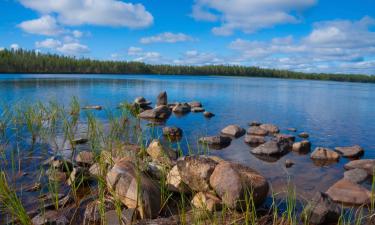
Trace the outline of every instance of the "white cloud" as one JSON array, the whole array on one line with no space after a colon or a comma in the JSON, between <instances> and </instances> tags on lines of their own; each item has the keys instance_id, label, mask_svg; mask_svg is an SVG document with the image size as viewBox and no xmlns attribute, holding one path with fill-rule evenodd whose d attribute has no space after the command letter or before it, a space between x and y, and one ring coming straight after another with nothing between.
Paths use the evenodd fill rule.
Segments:
<instances>
[{"instance_id":1,"label":"white cloud","mask_svg":"<svg viewBox=\"0 0 375 225\"><path fill-rule=\"evenodd\" d=\"M41 35L54 36L58 35L65 31L58 25L54 17L47 15L46 15L36 19L22 22L17 26L19 27L24 31L28 33Z\"/></svg>"},{"instance_id":2,"label":"white cloud","mask_svg":"<svg viewBox=\"0 0 375 225\"><path fill-rule=\"evenodd\" d=\"M131 56L131 60L133 61L137 61L142 62L154 64L167 63L167 60L162 57L162 56L159 52L149 51L145 51L141 48L132 46L130 46L127 52L128 56ZM117 57L119 56L117 55L116 55Z\"/></svg>"},{"instance_id":3,"label":"white cloud","mask_svg":"<svg viewBox=\"0 0 375 225\"><path fill-rule=\"evenodd\" d=\"M106 26L113 26L134 28L138 28L150 26L153 22L153 17L145 8L142 4L134 4L116 0L37 0L20 0L21 4L29 8L37 11L43 14L56 14L59 23L66 25L80 25L84 24Z\"/></svg>"},{"instance_id":4,"label":"white cloud","mask_svg":"<svg viewBox=\"0 0 375 225\"><path fill-rule=\"evenodd\" d=\"M173 61L174 64L185 65L203 65L220 64L224 64L225 60L217 56L213 53L199 52L195 50L189 50L191 51L186 51L183 55L183 56L178 59Z\"/></svg>"},{"instance_id":5,"label":"white cloud","mask_svg":"<svg viewBox=\"0 0 375 225\"><path fill-rule=\"evenodd\" d=\"M20 47L18 44L14 43L10 45L10 49L14 50L18 50Z\"/></svg>"},{"instance_id":6,"label":"white cloud","mask_svg":"<svg viewBox=\"0 0 375 225\"><path fill-rule=\"evenodd\" d=\"M230 1L226 0L196 0L193 6L192 15L196 20L211 21L217 21L221 22L221 26L212 28L213 33L219 35L231 35L236 30L240 30L246 33L251 33L264 28L269 28L275 25L289 23L297 23L300 19L295 15L295 13L312 6L316 3L316 0L234 0Z\"/></svg>"},{"instance_id":7,"label":"white cloud","mask_svg":"<svg viewBox=\"0 0 375 225\"><path fill-rule=\"evenodd\" d=\"M4 47L0 47L0 51L4 51L6 49Z\"/></svg>"},{"instance_id":8,"label":"white cloud","mask_svg":"<svg viewBox=\"0 0 375 225\"><path fill-rule=\"evenodd\" d=\"M55 49L61 46L63 44L58 40L50 38L47 39L39 42L38 40L35 44L36 49L37 48L40 48Z\"/></svg>"},{"instance_id":9,"label":"white cloud","mask_svg":"<svg viewBox=\"0 0 375 225\"><path fill-rule=\"evenodd\" d=\"M62 53L69 55L80 55L85 54L90 52L90 50L88 47L88 46L78 43L65 43L59 47L56 48L56 50Z\"/></svg>"},{"instance_id":10,"label":"white cloud","mask_svg":"<svg viewBox=\"0 0 375 225\"><path fill-rule=\"evenodd\" d=\"M80 38L84 35L83 34L82 32L78 30L73 30L75 31L72 31L73 36L76 38Z\"/></svg>"},{"instance_id":11,"label":"white cloud","mask_svg":"<svg viewBox=\"0 0 375 225\"><path fill-rule=\"evenodd\" d=\"M186 34L182 33L178 33L164 32L165 33L161 33L154 36L147 37L141 38L140 42L143 44L158 43L172 43L181 42L192 41L195 39L190 36Z\"/></svg>"},{"instance_id":12,"label":"white cloud","mask_svg":"<svg viewBox=\"0 0 375 225\"><path fill-rule=\"evenodd\" d=\"M294 40L292 36L281 38L275 38L269 41L250 41L241 39L237 39L230 44L230 47L241 54L236 60L243 63L245 62L262 67L288 69L310 72L356 72L375 74L375 66L372 60L375 53L375 32L369 28L375 25L375 21L369 17L365 17L358 21L341 20L329 21L315 23L313 29L310 34L298 40Z\"/></svg>"}]
</instances>

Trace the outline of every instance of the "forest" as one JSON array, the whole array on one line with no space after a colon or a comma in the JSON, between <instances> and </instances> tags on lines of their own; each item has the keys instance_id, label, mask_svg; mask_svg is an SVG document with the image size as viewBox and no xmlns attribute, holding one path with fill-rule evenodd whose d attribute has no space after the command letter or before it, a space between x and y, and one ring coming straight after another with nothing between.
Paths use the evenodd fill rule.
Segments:
<instances>
[{"instance_id":1,"label":"forest","mask_svg":"<svg viewBox=\"0 0 375 225\"><path fill-rule=\"evenodd\" d=\"M275 69L268 69L251 66L227 65L207 65L203 66L175 65L160 65L146 64L141 62L121 61L110 61L94 60L86 58L78 58L53 54L38 53L32 50L22 50L24 49L13 50L5 49L0 52L0 73L21 73L44 74L149 74L172 75L208 75L231 76L258 77L297 79L322 80L353 82L375 83L375 76L359 74L339 74L317 73L307 73Z\"/></svg>"}]
</instances>

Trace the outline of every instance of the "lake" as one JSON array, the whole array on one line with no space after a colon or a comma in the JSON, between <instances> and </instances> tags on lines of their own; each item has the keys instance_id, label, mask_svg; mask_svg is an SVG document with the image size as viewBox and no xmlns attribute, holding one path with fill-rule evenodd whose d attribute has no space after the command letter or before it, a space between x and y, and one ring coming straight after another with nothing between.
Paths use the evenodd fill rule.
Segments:
<instances>
[{"instance_id":1,"label":"lake","mask_svg":"<svg viewBox=\"0 0 375 225\"><path fill-rule=\"evenodd\" d=\"M131 102L138 96L143 96L154 103L159 92L167 90L169 102L187 102L196 100L201 102L206 110L213 112L216 116L208 120L200 113L191 113L181 117L172 115L165 124L180 127L184 132L184 136L181 142L185 152L187 152L187 145L194 149L199 137L218 134L223 127L236 123L247 130L249 122L255 120L266 123L272 123L278 125L283 133L296 134L303 131L309 132L313 150L316 146L333 148L337 146L353 145L358 144L366 150L363 158L375 158L375 137L374 133L375 123L375 85L371 84L300 80L207 76L128 75L25 75L0 75L0 90L1 102L12 104L20 101L31 102L56 100L61 103L68 105L74 95L78 97L82 105L100 105L107 109L114 109L122 102L126 101ZM291 152L275 162L269 162L261 160L250 153L250 148L241 137L233 141L229 147L221 150L211 150L210 154L221 156L225 159L237 161L256 169L270 180L275 191L280 190L286 185L288 178L297 186L298 192L306 197L317 190L324 191L343 176L343 166L349 159L341 158L339 163L323 166L317 166L310 159L309 154L303 155ZM293 167L286 169L284 165L286 159L290 159L296 163ZM104 118L105 110L96 113L100 118ZM298 129L297 133L286 131L290 127ZM161 125L157 130L157 134L161 136ZM145 120L142 125L147 129Z\"/></svg>"}]
</instances>

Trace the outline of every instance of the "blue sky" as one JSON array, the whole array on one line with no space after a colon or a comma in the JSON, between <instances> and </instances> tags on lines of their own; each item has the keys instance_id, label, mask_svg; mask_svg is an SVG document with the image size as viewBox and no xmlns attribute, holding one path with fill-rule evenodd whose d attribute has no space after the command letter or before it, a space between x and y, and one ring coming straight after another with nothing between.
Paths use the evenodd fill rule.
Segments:
<instances>
[{"instance_id":1,"label":"blue sky","mask_svg":"<svg viewBox=\"0 0 375 225\"><path fill-rule=\"evenodd\" d=\"M109 60L133 60L157 64L183 64L196 65L219 64L236 64L310 72L354 73L375 74L375 0L369 0L156 0L123 0L0 0L0 48L22 48L67 55Z\"/></svg>"}]
</instances>

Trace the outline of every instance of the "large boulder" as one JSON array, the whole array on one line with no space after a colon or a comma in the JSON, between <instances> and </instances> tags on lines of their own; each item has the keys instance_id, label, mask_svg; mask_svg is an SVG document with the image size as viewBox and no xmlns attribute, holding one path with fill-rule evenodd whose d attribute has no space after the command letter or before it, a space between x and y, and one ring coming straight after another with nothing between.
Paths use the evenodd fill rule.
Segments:
<instances>
[{"instance_id":1,"label":"large boulder","mask_svg":"<svg viewBox=\"0 0 375 225\"><path fill-rule=\"evenodd\" d=\"M168 102L167 93L164 91L160 93L159 94L157 97L157 99L156 106L160 106L164 105L167 106L168 104Z\"/></svg>"},{"instance_id":2,"label":"large boulder","mask_svg":"<svg viewBox=\"0 0 375 225\"><path fill-rule=\"evenodd\" d=\"M163 146L158 139L154 139L149 145L147 149L148 156L149 155L150 155L152 159L162 164L171 165L177 158L177 152L174 150L170 148Z\"/></svg>"},{"instance_id":3,"label":"large boulder","mask_svg":"<svg viewBox=\"0 0 375 225\"><path fill-rule=\"evenodd\" d=\"M258 126L251 126L247 131L248 134L251 135L262 136L266 136L268 133L269 132L263 129Z\"/></svg>"},{"instance_id":4,"label":"large boulder","mask_svg":"<svg viewBox=\"0 0 375 225\"><path fill-rule=\"evenodd\" d=\"M188 185L189 188L195 191L202 191L204 192L210 190L209 180L211 175L215 168L218 163L212 159L208 157L200 156L187 156L177 161L177 168L183 182Z\"/></svg>"},{"instance_id":5,"label":"large boulder","mask_svg":"<svg viewBox=\"0 0 375 225\"><path fill-rule=\"evenodd\" d=\"M229 136L237 138L242 136L246 133L245 129L242 128L237 125L230 125L226 127L221 130L221 134L227 136Z\"/></svg>"},{"instance_id":6,"label":"large boulder","mask_svg":"<svg viewBox=\"0 0 375 225\"><path fill-rule=\"evenodd\" d=\"M125 158L125 159L118 161L114 166L108 173L106 177L107 185L110 190L112 190L121 201L124 204L129 208L137 208L142 219L143 218L154 218L158 216L160 210L161 204L160 202L161 196L160 190L156 183L154 182L147 176L138 170L134 163Z\"/></svg>"},{"instance_id":7,"label":"large boulder","mask_svg":"<svg viewBox=\"0 0 375 225\"><path fill-rule=\"evenodd\" d=\"M353 145L355 146L341 147L337 147L335 148L336 152L340 153L343 157L354 158L360 157L360 156L364 154L364 150L358 145Z\"/></svg>"},{"instance_id":8,"label":"large boulder","mask_svg":"<svg viewBox=\"0 0 375 225\"><path fill-rule=\"evenodd\" d=\"M255 148L251 149L251 152L254 154L264 155L271 156L281 156L288 152L288 148L289 148L287 143L279 142L278 142L274 140L271 140Z\"/></svg>"},{"instance_id":9,"label":"large boulder","mask_svg":"<svg viewBox=\"0 0 375 225\"><path fill-rule=\"evenodd\" d=\"M317 147L312 153L311 155L311 159L315 160L330 161L339 161L340 155L334 151L328 148L321 147Z\"/></svg>"},{"instance_id":10,"label":"large boulder","mask_svg":"<svg viewBox=\"0 0 375 225\"><path fill-rule=\"evenodd\" d=\"M366 205L370 203L370 200L371 192L365 188L361 186L346 179L341 179L329 188L326 193L336 202L339 202L344 204L353 205Z\"/></svg>"},{"instance_id":11,"label":"large boulder","mask_svg":"<svg viewBox=\"0 0 375 225\"><path fill-rule=\"evenodd\" d=\"M270 124L261 124L259 127L265 130L270 133L275 134L275 133L279 133L279 129L276 125Z\"/></svg>"},{"instance_id":12,"label":"large boulder","mask_svg":"<svg viewBox=\"0 0 375 225\"><path fill-rule=\"evenodd\" d=\"M357 168L366 170L369 175L375 175L375 159L363 159L361 160L354 160L344 165L344 168L348 170L355 169Z\"/></svg>"},{"instance_id":13,"label":"large boulder","mask_svg":"<svg viewBox=\"0 0 375 225\"><path fill-rule=\"evenodd\" d=\"M250 144L248 145L254 146L262 144L266 142L264 136L250 135L247 134L244 139L245 143Z\"/></svg>"},{"instance_id":14,"label":"large boulder","mask_svg":"<svg viewBox=\"0 0 375 225\"><path fill-rule=\"evenodd\" d=\"M310 152L311 148L311 144L310 141L306 140L302 140L304 141L298 142L293 143L292 147L292 151L298 152L301 153L306 153Z\"/></svg>"},{"instance_id":15,"label":"large boulder","mask_svg":"<svg viewBox=\"0 0 375 225\"><path fill-rule=\"evenodd\" d=\"M357 168L355 169L354 169L344 172L344 178L354 183L361 183L366 180L369 176L366 170Z\"/></svg>"},{"instance_id":16,"label":"large boulder","mask_svg":"<svg viewBox=\"0 0 375 225\"><path fill-rule=\"evenodd\" d=\"M331 198L326 194L321 192L319 192L315 194L315 195L305 208L306 221L307 221L311 224L318 225L333 224L337 222L341 214L341 210L338 204L333 202Z\"/></svg>"},{"instance_id":17,"label":"large boulder","mask_svg":"<svg viewBox=\"0 0 375 225\"><path fill-rule=\"evenodd\" d=\"M200 143L209 145L210 147L217 148L223 148L229 146L232 140L230 137L222 136L209 136L207 137L203 137L199 139L199 141Z\"/></svg>"},{"instance_id":18,"label":"large boulder","mask_svg":"<svg viewBox=\"0 0 375 225\"><path fill-rule=\"evenodd\" d=\"M147 107L151 104L153 103L149 101L148 101L143 97L137 97L134 101L135 104L137 105L141 108Z\"/></svg>"},{"instance_id":19,"label":"large boulder","mask_svg":"<svg viewBox=\"0 0 375 225\"><path fill-rule=\"evenodd\" d=\"M261 204L265 199L267 195L269 188L267 180L261 175L256 171L252 169L242 165L235 163L226 162L222 162L217 165L210 178L210 185L221 198L223 203L227 206L233 208L240 208L244 205L246 196L249 198L251 194L255 205Z\"/></svg>"},{"instance_id":20,"label":"large boulder","mask_svg":"<svg viewBox=\"0 0 375 225\"><path fill-rule=\"evenodd\" d=\"M149 109L144 111L139 114L139 117L143 119L160 120L164 120L168 119L171 114L171 112L168 106L162 105L153 109Z\"/></svg>"}]
</instances>

